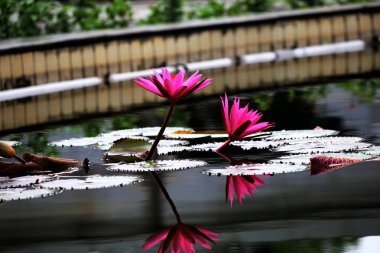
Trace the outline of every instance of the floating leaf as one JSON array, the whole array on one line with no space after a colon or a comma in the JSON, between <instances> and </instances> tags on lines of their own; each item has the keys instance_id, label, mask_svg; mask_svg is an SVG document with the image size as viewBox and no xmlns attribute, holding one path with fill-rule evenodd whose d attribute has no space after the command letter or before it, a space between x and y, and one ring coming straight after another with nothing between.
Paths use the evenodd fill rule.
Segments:
<instances>
[{"instance_id":1,"label":"floating leaf","mask_svg":"<svg viewBox=\"0 0 380 253\"><path fill-rule=\"evenodd\" d=\"M146 129L142 132L142 136L150 137L154 137L157 136L159 131L160 131L161 127L152 127L150 128L144 128ZM164 135L169 135L175 132L180 131L193 131L193 130L189 128L177 127L167 127L164 132Z\"/></svg>"},{"instance_id":2,"label":"floating leaf","mask_svg":"<svg viewBox=\"0 0 380 253\"><path fill-rule=\"evenodd\" d=\"M180 170L193 168L206 165L207 163L203 161L192 160L188 160L161 160L153 161L145 162L147 161L142 162L123 164L122 163L118 164L106 164L109 170L114 171L140 172L153 171L159 171Z\"/></svg>"},{"instance_id":3,"label":"floating leaf","mask_svg":"<svg viewBox=\"0 0 380 253\"><path fill-rule=\"evenodd\" d=\"M363 139L357 137L336 137L332 138L317 138L298 140L292 140L281 146L273 150L280 152L287 152L297 154L316 154L321 153L344 152L348 152L366 149L373 145L371 144L359 142Z\"/></svg>"},{"instance_id":4,"label":"floating leaf","mask_svg":"<svg viewBox=\"0 0 380 253\"><path fill-rule=\"evenodd\" d=\"M268 162L273 163L278 163L304 165L309 165L310 163L310 159L316 156L317 155L311 154L299 154L295 155L289 155L283 156L273 159ZM325 153L324 155L332 157L342 157L342 156L353 159L358 159L365 160L373 158L371 157L373 156L363 153Z\"/></svg>"},{"instance_id":5,"label":"floating leaf","mask_svg":"<svg viewBox=\"0 0 380 253\"><path fill-rule=\"evenodd\" d=\"M59 177L55 180L50 181L41 183L40 186L44 188L51 189L78 190L83 190L92 189L105 188L128 185L142 181L142 178L135 176L104 176L95 175L91 176L79 176Z\"/></svg>"},{"instance_id":6,"label":"floating leaf","mask_svg":"<svg viewBox=\"0 0 380 253\"><path fill-rule=\"evenodd\" d=\"M224 131L199 131L179 130L181 131L176 131L172 133L166 135L167 138L180 139L192 139L211 138L228 138L228 134Z\"/></svg>"},{"instance_id":7,"label":"floating leaf","mask_svg":"<svg viewBox=\"0 0 380 253\"><path fill-rule=\"evenodd\" d=\"M270 132L269 131L270 135L265 137L266 140L273 140L271 141L280 140L303 139L307 138L320 137L324 137L336 135L340 132L333 130L326 130L322 129L318 130L319 129L315 130L290 130L274 131Z\"/></svg>"},{"instance_id":8,"label":"floating leaf","mask_svg":"<svg viewBox=\"0 0 380 253\"><path fill-rule=\"evenodd\" d=\"M131 138L138 139L148 140L149 139L143 136L156 136L161 128L159 127L149 127L145 128L140 128L128 129L113 131L107 133L103 133L95 137L73 138L65 140L57 141L50 143L50 145L61 146L87 146L94 145L98 148L102 150L108 150L112 145L115 141L126 138L133 139ZM169 134L169 133L183 129L187 128L171 127L167 127L165 133Z\"/></svg>"},{"instance_id":9,"label":"floating leaf","mask_svg":"<svg viewBox=\"0 0 380 253\"><path fill-rule=\"evenodd\" d=\"M12 188L28 186L35 184L38 184L47 180L49 180L53 178L51 176L43 175L36 175L34 176L26 176L9 179L10 178L0 178L0 189L8 188Z\"/></svg>"},{"instance_id":10,"label":"floating leaf","mask_svg":"<svg viewBox=\"0 0 380 253\"><path fill-rule=\"evenodd\" d=\"M283 141L276 141L258 140L252 140L248 141L236 141L231 143L231 145L240 147L241 148L244 150L259 149L271 149L279 146L283 144Z\"/></svg>"},{"instance_id":11,"label":"floating leaf","mask_svg":"<svg viewBox=\"0 0 380 253\"><path fill-rule=\"evenodd\" d=\"M127 163L143 161L143 159L141 155L140 157L140 153L132 152L107 152L105 155L104 160L108 162L108 163L123 162L127 162Z\"/></svg>"},{"instance_id":12,"label":"floating leaf","mask_svg":"<svg viewBox=\"0 0 380 253\"><path fill-rule=\"evenodd\" d=\"M276 174L281 173L299 172L303 171L308 169L308 166L301 165L279 164L271 164L268 163L264 164L246 164L233 166L229 166L225 168L219 169L211 169L205 170L201 173L207 174L205 175L230 176L254 175Z\"/></svg>"},{"instance_id":13,"label":"floating leaf","mask_svg":"<svg viewBox=\"0 0 380 253\"><path fill-rule=\"evenodd\" d=\"M182 140L171 140L164 139L160 140L160 141L158 145L158 147L166 147L177 146L181 146L188 145L189 143L188 141ZM154 141L152 140L149 142L153 144Z\"/></svg>"},{"instance_id":14,"label":"floating leaf","mask_svg":"<svg viewBox=\"0 0 380 253\"><path fill-rule=\"evenodd\" d=\"M158 147L158 155L166 155L180 152L187 151L191 151L192 149L191 147L181 146L165 146L161 147Z\"/></svg>"},{"instance_id":15,"label":"floating leaf","mask_svg":"<svg viewBox=\"0 0 380 253\"><path fill-rule=\"evenodd\" d=\"M59 193L63 191L54 189L36 188L9 188L7 189L0 189L0 202L26 199L39 198L54 195Z\"/></svg>"},{"instance_id":16,"label":"floating leaf","mask_svg":"<svg viewBox=\"0 0 380 253\"><path fill-rule=\"evenodd\" d=\"M214 151L220 147L223 143L224 142L216 142L212 143L209 143L193 145L192 144L191 148L196 151Z\"/></svg>"},{"instance_id":17,"label":"floating leaf","mask_svg":"<svg viewBox=\"0 0 380 253\"><path fill-rule=\"evenodd\" d=\"M111 152L133 152L137 153L140 152L140 153L150 149L151 145L148 139L137 139L123 138L125 139L120 139L115 141L109 150Z\"/></svg>"},{"instance_id":18,"label":"floating leaf","mask_svg":"<svg viewBox=\"0 0 380 253\"><path fill-rule=\"evenodd\" d=\"M357 159L345 157L340 157L322 156L318 156L310 159L310 163L311 175L315 175L326 172L338 169L351 164L358 163L364 161L361 159Z\"/></svg>"}]
</instances>

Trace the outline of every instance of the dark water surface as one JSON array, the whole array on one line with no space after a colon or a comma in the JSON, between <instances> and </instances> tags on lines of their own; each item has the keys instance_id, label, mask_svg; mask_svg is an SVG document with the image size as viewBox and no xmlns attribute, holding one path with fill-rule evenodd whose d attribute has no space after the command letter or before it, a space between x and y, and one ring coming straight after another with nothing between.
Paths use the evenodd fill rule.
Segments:
<instances>
[{"instance_id":1,"label":"dark water surface","mask_svg":"<svg viewBox=\"0 0 380 253\"><path fill-rule=\"evenodd\" d=\"M340 170L311 177L309 171L281 174L263 178L267 186L259 187L253 198L245 198L242 207L235 201L232 207L225 200L226 177L212 177L200 173L205 167L173 172L160 172L161 178L185 223L200 226L219 233L221 240L214 245L211 252L362 252L379 252L380 244L380 167L378 161L349 166ZM0 252L18 253L26 252L143 252L141 247L147 238L165 227L175 224L175 219L169 206L149 174L143 174L145 181L135 185L96 190L69 191L50 197L4 203L0 205ZM342 135L364 137L366 141L380 146L380 95L377 90L380 81L373 80L355 80L344 83L252 93L241 93L237 95L245 102L253 102L264 114L264 120L276 123L276 129L312 129L316 126L340 131ZM95 167L102 163L103 152L92 148L63 148L46 146L51 141L83 136L94 136L102 132L118 129L160 125L166 110L166 106L128 112L124 115L91 120L68 126L62 126L33 132L3 136L7 140L19 140L24 144L17 148L18 153L29 152L80 159L88 157ZM212 98L180 102L171 121L172 126L192 127L196 130L223 129L219 98ZM207 168L221 168L228 165L220 156L209 156ZM233 158L250 158L238 154ZM196 252L207 252L198 247ZM156 247L148 252L157 252Z\"/></svg>"}]
</instances>

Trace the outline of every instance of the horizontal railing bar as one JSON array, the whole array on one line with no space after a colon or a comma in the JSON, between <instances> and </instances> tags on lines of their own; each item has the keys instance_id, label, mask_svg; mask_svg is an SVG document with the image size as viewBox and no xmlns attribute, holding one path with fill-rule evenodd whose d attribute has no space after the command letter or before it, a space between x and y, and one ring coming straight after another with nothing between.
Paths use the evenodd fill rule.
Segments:
<instances>
[{"instance_id":1,"label":"horizontal railing bar","mask_svg":"<svg viewBox=\"0 0 380 253\"><path fill-rule=\"evenodd\" d=\"M256 64L269 62L282 61L293 59L319 56L361 51L365 49L365 43L362 39L343 42L310 46L301 48L291 49L283 49L271 52L265 52L238 56L234 59L230 58L224 58L181 64L175 67L167 67L169 72L173 73L180 69L185 69L189 71L203 70L228 67L240 64ZM8 101L32 96L41 95L69 90L77 89L94 86L102 84L104 80L98 77L88 77L90 78L77 79L69 81L56 82L29 87L13 89L4 91L0 91L0 102ZM105 83L117 83L132 80L138 77L142 77L152 75L156 72L161 74L161 68L154 69L142 70L139 71L111 74L106 77Z\"/></svg>"},{"instance_id":2,"label":"horizontal railing bar","mask_svg":"<svg viewBox=\"0 0 380 253\"><path fill-rule=\"evenodd\" d=\"M90 77L88 78L71 80L69 81L64 81L45 84L40 84L40 85L22 88L13 89L0 92L0 102L14 100L29 97L48 94L70 90L77 89L94 86L104 83L102 79L97 77Z\"/></svg>"}]
</instances>

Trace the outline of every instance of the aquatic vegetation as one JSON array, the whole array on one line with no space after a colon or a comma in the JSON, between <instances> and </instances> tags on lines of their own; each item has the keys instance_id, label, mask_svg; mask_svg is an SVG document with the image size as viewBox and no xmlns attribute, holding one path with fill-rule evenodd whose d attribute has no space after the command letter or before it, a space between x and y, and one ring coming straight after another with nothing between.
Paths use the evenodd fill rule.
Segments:
<instances>
[{"instance_id":1,"label":"aquatic vegetation","mask_svg":"<svg viewBox=\"0 0 380 253\"><path fill-rule=\"evenodd\" d=\"M165 160L147 161L131 163L117 163L105 164L108 166L108 170L113 171L141 172L154 171L165 171L180 170L198 167L207 165L207 163L203 161L193 160L183 159L185 160Z\"/></svg>"},{"instance_id":2,"label":"aquatic vegetation","mask_svg":"<svg viewBox=\"0 0 380 253\"><path fill-rule=\"evenodd\" d=\"M315 156L317 157L310 158L310 169L311 175L314 175L319 174L325 172L332 171L341 168L345 166L364 161L363 159L354 158L346 157L341 157L321 156Z\"/></svg>"},{"instance_id":3,"label":"aquatic vegetation","mask_svg":"<svg viewBox=\"0 0 380 253\"><path fill-rule=\"evenodd\" d=\"M239 140L251 134L259 132L267 129L274 126L272 123L266 122L256 123L261 119L262 115L258 111L248 110L248 103L244 108L240 108L240 101L236 96L230 111L229 109L228 98L226 93L224 99L221 97L222 108L222 112L225 128L229 136L228 140L219 148L217 150L221 150L225 147L231 142L235 140Z\"/></svg>"},{"instance_id":4,"label":"aquatic vegetation","mask_svg":"<svg viewBox=\"0 0 380 253\"><path fill-rule=\"evenodd\" d=\"M186 70L182 70L177 74L171 75L167 68L161 68L162 75L155 72L155 76L149 76L147 79L140 77L135 80L135 83L147 90L162 97L169 99L172 103L177 101L193 93L195 93L205 88L211 84L212 79L205 78L201 82L202 75L198 71L193 74L185 81Z\"/></svg>"},{"instance_id":5,"label":"aquatic vegetation","mask_svg":"<svg viewBox=\"0 0 380 253\"><path fill-rule=\"evenodd\" d=\"M150 160L156 150L158 144L169 122L169 120L173 112L175 103L178 100L203 89L210 85L213 79L204 78L201 82L202 75L196 72L192 75L186 80L184 80L186 74L185 70L181 70L178 74L172 76L167 68L161 68L162 76L156 72L154 77L150 76L146 79L142 78L138 78L135 80L136 84L149 91L162 97L164 97L170 100L171 104L160 130L155 139L155 140L146 156L145 155L145 160Z\"/></svg>"}]
</instances>

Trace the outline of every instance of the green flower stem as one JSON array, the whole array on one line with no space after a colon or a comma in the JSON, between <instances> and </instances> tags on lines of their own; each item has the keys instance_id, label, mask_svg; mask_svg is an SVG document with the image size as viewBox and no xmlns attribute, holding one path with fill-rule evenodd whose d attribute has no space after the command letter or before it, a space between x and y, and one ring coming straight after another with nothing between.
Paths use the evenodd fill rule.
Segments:
<instances>
[{"instance_id":1,"label":"green flower stem","mask_svg":"<svg viewBox=\"0 0 380 253\"><path fill-rule=\"evenodd\" d=\"M182 223L181 220L180 216L174 204L174 203L170 197L167 191L159 177L157 172L153 171L152 170L151 174L155 180L157 184L160 188L163 194L169 203L172 209L172 210L176 217L177 221L177 223Z\"/></svg>"},{"instance_id":2,"label":"green flower stem","mask_svg":"<svg viewBox=\"0 0 380 253\"><path fill-rule=\"evenodd\" d=\"M147 161L151 160L151 159L164 132L168 124L170 118L173 112L174 108L175 102L171 102L169 110L162 125L160 130L154 141L154 142L151 147L148 154L145 159L145 161Z\"/></svg>"}]
</instances>

